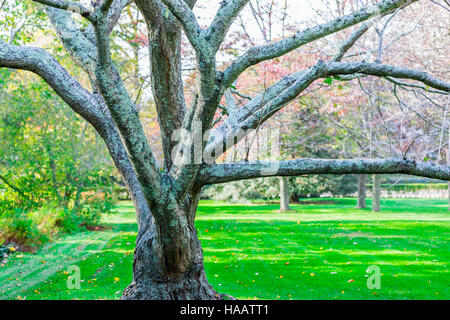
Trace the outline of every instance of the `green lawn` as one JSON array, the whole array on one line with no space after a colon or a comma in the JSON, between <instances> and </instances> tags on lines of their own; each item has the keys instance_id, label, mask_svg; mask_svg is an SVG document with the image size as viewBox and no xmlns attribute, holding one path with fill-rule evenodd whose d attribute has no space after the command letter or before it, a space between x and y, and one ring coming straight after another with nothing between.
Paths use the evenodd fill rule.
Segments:
<instances>
[{"instance_id":1,"label":"green lawn","mask_svg":"<svg viewBox=\"0 0 450 320\"><path fill-rule=\"evenodd\" d=\"M327 199L329 203L313 203L292 205L294 212L278 214L278 205L236 205L202 200L198 210L197 225L203 246L208 279L217 291L230 294L241 299L255 298L260 299L450 299L450 246L448 240L450 233L450 214L447 210L447 200L382 200L382 213L374 214L369 210L355 210L356 199ZM133 246L136 235L136 225L131 202L123 202L114 213L103 218L109 229L101 232L87 232L69 236L47 245L35 254L18 254L9 259L8 263L0 269L0 299L117 299L124 288L131 280ZM67 268L73 264L80 268L83 281L79 290L68 290L67 285ZM378 265L382 272L381 289L368 289L366 268L371 265Z\"/></svg>"}]
</instances>

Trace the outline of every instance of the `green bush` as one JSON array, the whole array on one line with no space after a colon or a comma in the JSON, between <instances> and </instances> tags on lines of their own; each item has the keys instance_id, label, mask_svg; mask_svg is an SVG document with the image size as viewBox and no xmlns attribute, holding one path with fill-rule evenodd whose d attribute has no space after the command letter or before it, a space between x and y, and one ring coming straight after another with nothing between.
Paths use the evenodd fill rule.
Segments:
<instances>
[{"instance_id":1,"label":"green bush","mask_svg":"<svg viewBox=\"0 0 450 320\"><path fill-rule=\"evenodd\" d=\"M31 219L26 215L23 215L12 218L10 217L1 220L0 225L1 235L2 241L8 242L8 243L12 242L17 244L23 248L35 247L44 243L49 240L48 236L41 231L38 227L35 221Z\"/></svg>"},{"instance_id":2,"label":"green bush","mask_svg":"<svg viewBox=\"0 0 450 320\"><path fill-rule=\"evenodd\" d=\"M73 233L79 230L81 222L81 216L77 215L75 211L67 208L54 208L55 220L55 226L60 230L65 233Z\"/></svg>"},{"instance_id":3,"label":"green bush","mask_svg":"<svg viewBox=\"0 0 450 320\"><path fill-rule=\"evenodd\" d=\"M61 207L55 202L51 202L35 210L27 212L17 208L9 211L0 216L0 242L11 243L15 243L23 249L35 248L48 241L62 234L78 232L84 229L89 229L100 224L102 214L110 212L115 203L114 199L109 197L105 199L97 198L90 198L73 208Z\"/></svg>"},{"instance_id":4,"label":"green bush","mask_svg":"<svg viewBox=\"0 0 450 320\"><path fill-rule=\"evenodd\" d=\"M318 197L324 193L330 193L334 196L345 196L357 191L357 178L353 175L307 175L309 176L290 177L289 180L291 199L295 201L301 198Z\"/></svg>"},{"instance_id":5,"label":"green bush","mask_svg":"<svg viewBox=\"0 0 450 320\"><path fill-rule=\"evenodd\" d=\"M81 220L81 225L85 227L95 226L99 225L101 219L101 215L102 211L97 207L94 205L84 205L79 212Z\"/></svg>"}]
</instances>

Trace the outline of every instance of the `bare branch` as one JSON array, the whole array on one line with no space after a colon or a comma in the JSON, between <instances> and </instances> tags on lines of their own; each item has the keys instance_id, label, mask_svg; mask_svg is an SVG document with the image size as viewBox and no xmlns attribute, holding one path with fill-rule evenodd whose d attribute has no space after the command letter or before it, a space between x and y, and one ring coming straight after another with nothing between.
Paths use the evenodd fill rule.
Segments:
<instances>
[{"instance_id":1,"label":"bare branch","mask_svg":"<svg viewBox=\"0 0 450 320\"><path fill-rule=\"evenodd\" d=\"M92 42L87 38L75 24L69 12L51 7L47 7L46 12L64 47L75 62L89 74L93 77L97 60L97 51L95 46L95 37L92 32L92 38L94 38Z\"/></svg>"},{"instance_id":2,"label":"bare branch","mask_svg":"<svg viewBox=\"0 0 450 320\"><path fill-rule=\"evenodd\" d=\"M316 65L306 70L303 70L284 78L250 101L244 107L239 109L236 119L237 126L232 127L227 124L223 124L213 131L212 136L216 138L204 148L208 154L212 154L213 150L221 150L226 151L226 146L231 147L230 142L230 137L238 137L236 143L244 138L246 135L237 135L238 132L253 129L268 119L274 114L300 95L311 83L318 79L334 76L351 75L371 75L381 77L399 78L417 80L433 88L446 92L450 92L450 83L437 79L424 72L395 66L374 63L352 62L354 63L332 62L327 62L319 61ZM217 158L222 154L215 152L215 157Z\"/></svg>"},{"instance_id":3,"label":"bare branch","mask_svg":"<svg viewBox=\"0 0 450 320\"><path fill-rule=\"evenodd\" d=\"M431 163L417 162L415 160L399 158L389 158L385 159L348 159L344 160L326 159L300 159L285 161L260 161L244 163L222 164L216 164L206 168L201 171L202 178L204 184L214 184L261 177L286 176L295 176L307 174L406 174L443 180L450 181L450 167L436 165ZM269 168L275 168L272 172Z\"/></svg>"},{"instance_id":4,"label":"bare branch","mask_svg":"<svg viewBox=\"0 0 450 320\"><path fill-rule=\"evenodd\" d=\"M380 31L377 29L376 29L378 34L380 38L377 54L376 62L380 63L381 61L381 55L383 46L384 34L386 30L388 25L390 22L399 11L400 8L397 8L393 14L387 19L384 25L382 30Z\"/></svg>"},{"instance_id":5,"label":"bare branch","mask_svg":"<svg viewBox=\"0 0 450 320\"><path fill-rule=\"evenodd\" d=\"M400 7L404 7L418 0L385 0L380 3L371 7L367 7L353 13L323 24L312 27L298 32L292 36L277 42L257 47L253 47L237 59L226 69L223 84L223 86L229 87L245 69L262 61L267 60L281 56L308 43L339 31L361 22L368 20L368 19L389 13Z\"/></svg>"},{"instance_id":6,"label":"bare branch","mask_svg":"<svg viewBox=\"0 0 450 320\"><path fill-rule=\"evenodd\" d=\"M114 1L115 0L103 0L100 5L98 9L104 14L106 14L108 12L112 5Z\"/></svg>"},{"instance_id":7,"label":"bare branch","mask_svg":"<svg viewBox=\"0 0 450 320\"><path fill-rule=\"evenodd\" d=\"M91 108L87 107L87 102L91 101L93 105L97 105L92 95L77 82L50 54L41 48L18 46L10 45L0 40L0 67L4 67L16 69L28 70L40 76L54 89L56 93L78 113L86 119L93 122L98 121L103 116L99 109Z\"/></svg>"},{"instance_id":8,"label":"bare branch","mask_svg":"<svg viewBox=\"0 0 450 320\"><path fill-rule=\"evenodd\" d=\"M17 35L23 27L24 27L27 20L27 16L25 15L19 22L17 26L11 30L10 35L10 37L8 43L11 44L13 43Z\"/></svg>"},{"instance_id":9,"label":"bare branch","mask_svg":"<svg viewBox=\"0 0 450 320\"><path fill-rule=\"evenodd\" d=\"M431 89L428 87L412 83L405 82L396 80L394 78L390 77L385 77L385 79L392 83L401 87L406 87L417 88L427 92L439 94L445 94L443 95L450 94L447 92L436 90Z\"/></svg>"},{"instance_id":10,"label":"bare branch","mask_svg":"<svg viewBox=\"0 0 450 320\"><path fill-rule=\"evenodd\" d=\"M139 222L144 221L146 217L150 215L150 211L145 201L145 197L134 170L130 162L127 154L120 137L109 113L105 107L103 99L98 95L90 93L75 79L47 52L40 48L18 46L8 45L0 39L0 68L5 67L30 71L42 77L52 88L75 112L81 116L93 126L104 140L113 159L119 171L123 176L131 195L137 206L138 218Z\"/></svg>"},{"instance_id":11,"label":"bare branch","mask_svg":"<svg viewBox=\"0 0 450 320\"><path fill-rule=\"evenodd\" d=\"M369 28L372 25L369 23L364 23L344 42L341 45L337 54L333 57L332 61L336 61L337 62L341 61L345 54L361 37Z\"/></svg>"},{"instance_id":12,"label":"bare branch","mask_svg":"<svg viewBox=\"0 0 450 320\"><path fill-rule=\"evenodd\" d=\"M346 63L338 62L329 62L326 67L327 75L339 75L360 74L371 75L381 77L389 77L416 80L421 82L430 87L446 92L450 92L450 83L438 79L431 76L425 72L394 66L386 65L375 63L353 62Z\"/></svg>"},{"instance_id":13,"label":"bare branch","mask_svg":"<svg viewBox=\"0 0 450 320\"><path fill-rule=\"evenodd\" d=\"M92 20L93 15L92 11L81 4L77 2L72 2L61 0L33 0L33 1L46 5L59 9L66 10L70 12L74 12L79 14L89 20Z\"/></svg>"},{"instance_id":14,"label":"bare branch","mask_svg":"<svg viewBox=\"0 0 450 320\"><path fill-rule=\"evenodd\" d=\"M233 21L238 15L241 10L245 7L250 0L225 0L227 1L222 1L219 9L213 21L209 27L206 32L205 38L213 47L213 51L217 52L225 37Z\"/></svg>"},{"instance_id":15,"label":"bare branch","mask_svg":"<svg viewBox=\"0 0 450 320\"><path fill-rule=\"evenodd\" d=\"M93 23L96 39L96 46L98 59L95 71L95 82L103 98L120 133L132 163L136 172L137 177L143 188L144 193L149 201L154 201L160 196L161 176L158 165L147 139L136 108L127 91L119 73L111 58L107 19L100 19Z\"/></svg>"},{"instance_id":16,"label":"bare branch","mask_svg":"<svg viewBox=\"0 0 450 320\"><path fill-rule=\"evenodd\" d=\"M200 50L203 52L207 52L207 46L204 40L203 33L199 26L196 18L193 12L188 4L183 0L161 0L168 8L181 24L190 42L196 50Z\"/></svg>"}]
</instances>

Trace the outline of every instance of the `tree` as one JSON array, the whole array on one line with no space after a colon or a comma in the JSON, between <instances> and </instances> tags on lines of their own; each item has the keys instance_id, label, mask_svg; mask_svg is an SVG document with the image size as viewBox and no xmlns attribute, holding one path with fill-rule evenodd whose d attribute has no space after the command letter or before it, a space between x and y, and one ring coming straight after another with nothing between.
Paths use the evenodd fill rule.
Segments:
<instances>
[{"instance_id":1,"label":"tree","mask_svg":"<svg viewBox=\"0 0 450 320\"><path fill-rule=\"evenodd\" d=\"M362 174L358 176L358 181L357 200L357 208L360 209L366 208L366 187L367 175L363 174Z\"/></svg>"},{"instance_id":2,"label":"tree","mask_svg":"<svg viewBox=\"0 0 450 320\"><path fill-rule=\"evenodd\" d=\"M372 204L372 211L375 212L380 212L380 202L381 190L380 179L380 175L376 174L374 176L373 174L373 179Z\"/></svg>"},{"instance_id":3,"label":"tree","mask_svg":"<svg viewBox=\"0 0 450 320\"><path fill-rule=\"evenodd\" d=\"M40 78L33 77L22 79L24 72L18 72L14 75L0 72L0 82L6 80L9 86L8 90L4 87L0 89L0 142L0 180L15 187L7 187L6 198L10 200L14 200L14 195L19 195L14 207L23 207L30 203L34 207L50 203L67 207L71 206L75 207L81 202L83 193L91 191L98 192L102 187L109 190L114 169L108 154L102 147L102 143L84 120L70 110L66 109L63 103Z\"/></svg>"},{"instance_id":4,"label":"tree","mask_svg":"<svg viewBox=\"0 0 450 320\"><path fill-rule=\"evenodd\" d=\"M204 185L268 176L292 176L304 174L376 174L399 173L450 180L450 167L403 158L369 159L299 159L284 161L246 161L239 163L218 163L214 162L229 148L246 137L251 129L255 129L321 78L329 83L336 79L371 76L420 81L431 90L444 94L450 93L450 84L422 71L374 62L347 62L319 60L307 68L285 77L254 97L242 107L238 107L230 98L226 106L228 119L218 123L215 118L223 96L231 89L241 73L258 63L279 57L314 41L358 24L367 29L375 19L386 16L404 8L417 1L411 0L383 0L374 5L361 8L340 18L299 31L276 42L250 48L224 69L219 71L216 56L232 23L250 0L223 0L209 28L200 28L193 10L196 0L134 0L148 27L152 90L158 115L164 156L163 163L160 167L147 140L134 103L125 87L120 74L111 56L109 35L124 7L130 4L129 0L114 0L95 1L93 7L87 7L78 2L67 2L63 0L35 0L46 5L47 15L69 54L86 72L92 81L91 88L87 90L45 50L34 47L14 45L0 41L0 67L32 71L42 77L69 106L91 124L103 139L118 170L126 183L136 208L139 229L134 258L133 281L123 294L123 299L218 299L222 297L209 285L204 272L202 249L194 225L196 208ZM196 83L194 99L188 107L185 100L182 77L182 30L196 53ZM341 44L340 53L345 53L362 34L359 30ZM88 21L89 25L80 29L68 12L75 12Z\"/></svg>"},{"instance_id":5,"label":"tree","mask_svg":"<svg viewBox=\"0 0 450 320\"><path fill-rule=\"evenodd\" d=\"M280 212L292 210L290 209L289 202L290 197L289 192L289 186L287 177L279 177L280 189Z\"/></svg>"}]
</instances>

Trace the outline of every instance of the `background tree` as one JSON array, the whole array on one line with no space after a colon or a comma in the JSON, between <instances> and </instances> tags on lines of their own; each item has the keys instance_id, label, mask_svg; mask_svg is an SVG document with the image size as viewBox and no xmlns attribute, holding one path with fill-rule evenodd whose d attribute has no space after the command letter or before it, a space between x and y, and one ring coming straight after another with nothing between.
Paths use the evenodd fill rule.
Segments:
<instances>
[{"instance_id":1,"label":"background tree","mask_svg":"<svg viewBox=\"0 0 450 320\"><path fill-rule=\"evenodd\" d=\"M370 6L357 8L342 17L311 26L279 41L249 48L224 69L219 70L216 58L229 29L241 10L248 4L249 0L234 0L222 1L216 14L208 28L200 28L193 10L196 0L139 0L135 1L147 24L152 88L160 127L164 158L163 164L159 166L143 129L136 106L125 86L118 68L111 54L110 33L117 21L119 14L130 2L123 0L99 1L88 7L80 3L70 3L60 0L36 0L47 6L45 10L67 51L84 70L91 81L90 88L86 88L63 68L49 52L35 47L13 45L0 41L0 66L31 71L42 77L69 106L91 124L103 139L118 170L124 178L136 207L139 228L134 259L133 282L124 292L123 299L217 299L222 297L208 283L204 272L202 251L194 225L196 209L203 185L268 176L292 176L304 174L374 174L401 173L450 180L450 167L404 158L367 159L299 159L283 161L261 161L237 163L213 163L200 158L203 153L209 160L219 158L226 150L249 135L248 129L255 129L307 89L325 81L330 84L335 78L372 76L400 79L413 86L411 80L419 81L435 92L445 94L450 91L450 85L428 73L404 66L356 60L349 62L316 60L307 68L286 76L256 95L241 108L232 103L227 105L229 117L221 123L214 121L223 97L246 69L264 61L277 58L307 44L355 25L367 23L396 12L418 1L385 0ZM187 105L183 92L181 47L183 30L195 52L196 80L192 104ZM340 52L346 52L357 39L353 36L342 44ZM85 19L81 24L76 24L69 11L76 12ZM177 128L188 134L180 134L178 139L172 139L172 134ZM273 172L266 169L274 167L279 168Z\"/></svg>"}]
</instances>

